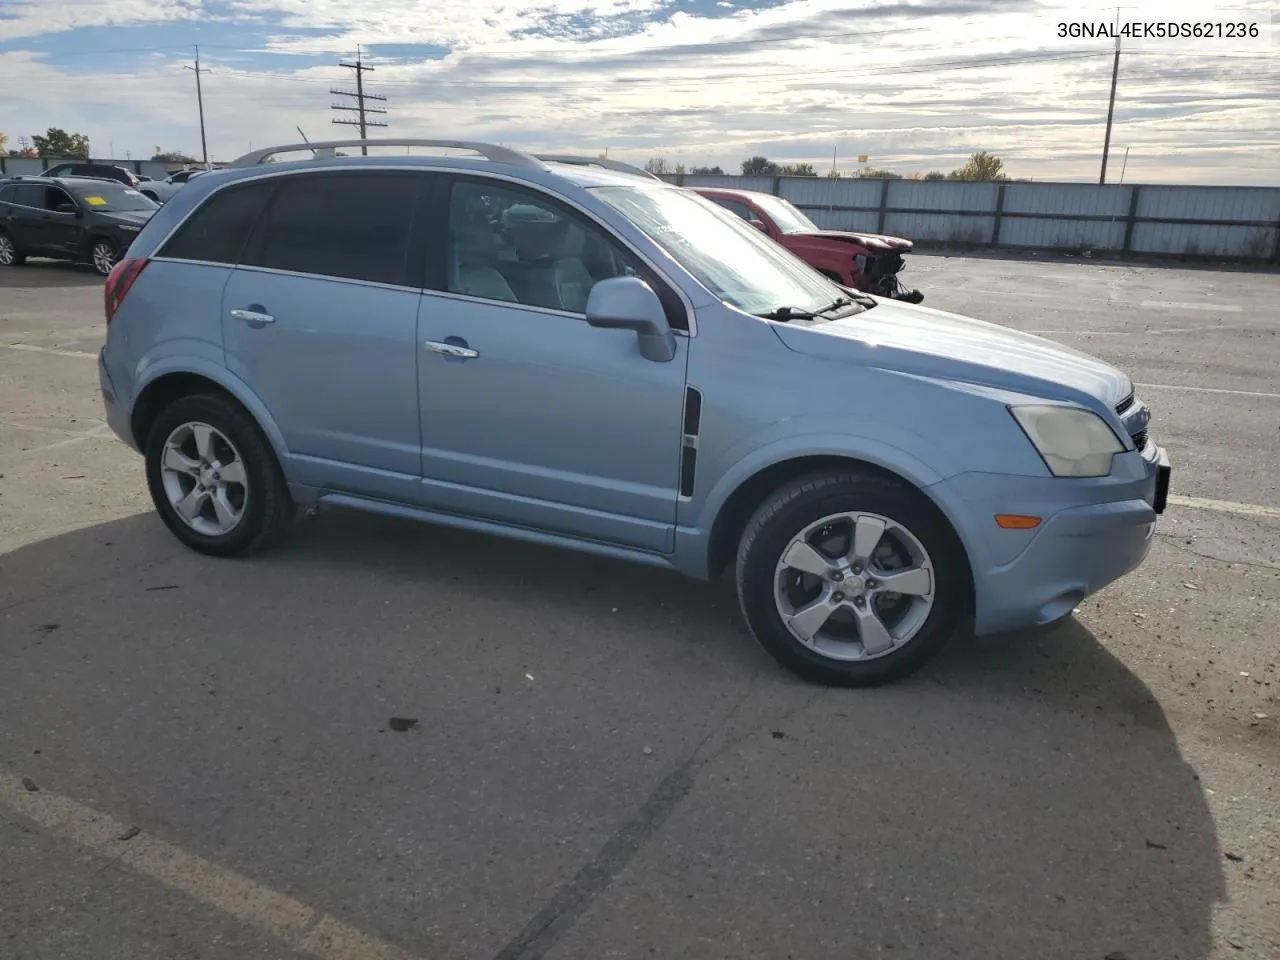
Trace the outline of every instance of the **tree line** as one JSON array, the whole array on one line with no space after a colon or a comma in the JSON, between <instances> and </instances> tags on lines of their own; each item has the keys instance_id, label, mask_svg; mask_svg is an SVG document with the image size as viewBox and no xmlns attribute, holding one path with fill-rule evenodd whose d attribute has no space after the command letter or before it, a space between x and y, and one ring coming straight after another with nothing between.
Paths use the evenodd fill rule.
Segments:
<instances>
[{"instance_id":1,"label":"tree line","mask_svg":"<svg viewBox=\"0 0 1280 960\"><path fill-rule=\"evenodd\" d=\"M72 133L57 127L49 127L43 135L37 134L30 137L30 145L16 148L8 148L9 137L0 130L0 154L13 158L48 158L89 160L91 155L89 138L84 134ZM157 146L151 161L178 163L194 163L195 159L179 151L164 151Z\"/></svg>"},{"instance_id":2,"label":"tree line","mask_svg":"<svg viewBox=\"0 0 1280 960\"><path fill-rule=\"evenodd\" d=\"M834 168L825 174L820 172L810 163L777 163L763 156L753 156L741 162L741 176L784 176L807 177L893 179L948 180L1006 182L1012 179L1005 173L1003 161L997 156L986 151L980 151L971 155L963 165L949 172L935 171L905 174L889 170L864 166L846 173ZM667 174L726 175L726 171L719 166L692 166L687 168L682 164L669 164L665 157L657 156L649 159L645 164L645 170L660 176Z\"/></svg>"}]
</instances>

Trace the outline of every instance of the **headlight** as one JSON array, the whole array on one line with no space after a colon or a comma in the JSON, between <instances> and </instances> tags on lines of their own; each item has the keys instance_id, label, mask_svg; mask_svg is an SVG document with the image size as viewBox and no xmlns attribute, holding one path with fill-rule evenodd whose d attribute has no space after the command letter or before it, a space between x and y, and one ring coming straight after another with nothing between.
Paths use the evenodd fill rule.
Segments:
<instances>
[{"instance_id":1,"label":"headlight","mask_svg":"<svg viewBox=\"0 0 1280 960\"><path fill-rule=\"evenodd\" d=\"M1110 474L1113 455L1123 452L1124 446L1112 430L1097 414L1080 408L1049 405L1021 405L1008 408L1042 457L1053 475L1059 477L1100 477Z\"/></svg>"}]
</instances>

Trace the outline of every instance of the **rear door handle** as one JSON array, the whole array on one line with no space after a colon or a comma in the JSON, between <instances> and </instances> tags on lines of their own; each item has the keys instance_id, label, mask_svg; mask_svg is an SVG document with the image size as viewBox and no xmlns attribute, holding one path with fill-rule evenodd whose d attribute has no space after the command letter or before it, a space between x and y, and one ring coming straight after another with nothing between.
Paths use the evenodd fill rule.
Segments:
<instances>
[{"instance_id":1,"label":"rear door handle","mask_svg":"<svg viewBox=\"0 0 1280 960\"><path fill-rule=\"evenodd\" d=\"M266 313L260 305L254 304L248 309L231 309L230 314L231 319L242 321L252 325L260 325L272 323L276 320L273 315Z\"/></svg>"},{"instance_id":2,"label":"rear door handle","mask_svg":"<svg viewBox=\"0 0 1280 960\"><path fill-rule=\"evenodd\" d=\"M434 352L450 357L461 359L471 359L479 356L477 351L462 344L442 341L425 341L424 347Z\"/></svg>"}]
</instances>

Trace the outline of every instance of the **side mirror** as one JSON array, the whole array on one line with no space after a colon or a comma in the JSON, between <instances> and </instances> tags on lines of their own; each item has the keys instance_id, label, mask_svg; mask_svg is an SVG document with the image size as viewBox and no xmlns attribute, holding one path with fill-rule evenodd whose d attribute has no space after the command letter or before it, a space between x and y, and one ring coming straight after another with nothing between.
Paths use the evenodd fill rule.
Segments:
<instances>
[{"instance_id":1,"label":"side mirror","mask_svg":"<svg viewBox=\"0 0 1280 960\"><path fill-rule=\"evenodd\" d=\"M763 221L754 219L747 221L749 224L767 235L768 231Z\"/></svg>"},{"instance_id":2,"label":"side mirror","mask_svg":"<svg viewBox=\"0 0 1280 960\"><path fill-rule=\"evenodd\" d=\"M73 214L77 212L77 208L72 204L63 203L56 205L55 212L66 214Z\"/></svg>"},{"instance_id":3,"label":"side mirror","mask_svg":"<svg viewBox=\"0 0 1280 960\"><path fill-rule=\"evenodd\" d=\"M676 356L675 339L659 297L646 282L637 277L616 277L600 281L591 288L586 307L586 320L590 326L606 329L628 329L636 332L642 357L655 362L668 362Z\"/></svg>"}]
</instances>

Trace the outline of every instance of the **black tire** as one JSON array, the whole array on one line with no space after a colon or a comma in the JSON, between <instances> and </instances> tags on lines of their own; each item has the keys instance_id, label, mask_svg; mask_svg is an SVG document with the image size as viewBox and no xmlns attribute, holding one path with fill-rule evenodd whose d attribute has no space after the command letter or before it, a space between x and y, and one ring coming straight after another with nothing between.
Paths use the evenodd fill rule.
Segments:
<instances>
[{"instance_id":1,"label":"black tire","mask_svg":"<svg viewBox=\"0 0 1280 960\"><path fill-rule=\"evenodd\" d=\"M963 548L947 520L925 496L905 482L881 474L853 469L818 472L789 482L768 498L757 510L744 531L737 554L736 579L740 608L751 632L769 654L789 670L807 680L833 686L864 687L890 682L914 672L937 654L966 619L969 609L970 577ZM807 526L833 514L858 511L878 514L905 526L928 552L933 564L933 606L915 636L898 648L876 658L844 661L822 655L797 639L786 626L773 597L777 564L793 538Z\"/></svg>"},{"instance_id":2,"label":"black tire","mask_svg":"<svg viewBox=\"0 0 1280 960\"><path fill-rule=\"evenodd\" d=\"M0 266L20 266L24 264L26 260L26 255L19 250L15 241L4 231L0 230L0 238L7 242L8 255L0 258Z\"/></svg>"},{"instance_id":3,"label":"black tire","mask_svg":"<svg viewBox=\"0 0 1280 960\"><path fill-rule=\"evenodd\" d=\"M237 402L214 393L180 398L159 414L148 435L145 454L147 482L155 507L168 528L180 541L198 552L219 557L247 556L274 546L283 539L296 511L274 451L254 420ZM175 429L190 421L207 424L225 436L236 449L244 466L246 478L243 516L233 529L222 535L207 535L192 528L177 514L165 491L161 468L166 441Z\"/></svg>"}]
</instances>

